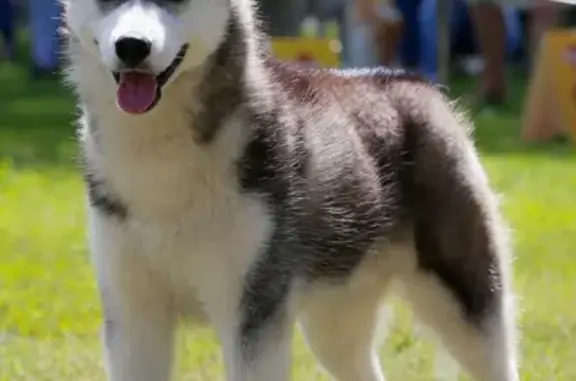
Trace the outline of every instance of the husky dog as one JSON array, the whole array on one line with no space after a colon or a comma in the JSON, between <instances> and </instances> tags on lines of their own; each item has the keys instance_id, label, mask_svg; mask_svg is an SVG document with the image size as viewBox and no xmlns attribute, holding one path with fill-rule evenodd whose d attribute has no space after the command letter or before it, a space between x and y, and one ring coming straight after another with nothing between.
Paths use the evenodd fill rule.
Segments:
<instances>
[{"instance_id":1,"label":"husky dog","mask_svg":"<svg viewBox=\"0 0 576 381\"><path fill-rule=\"evenodd\" d=\"M383 69L346 71L301 68L276 61L267 51L251 0L64 0L69 47L69 78L77 93L82 114L80 135L89 203L89 238L104 311L103 337L109 381L167 381L171 374L173 329L181 317L210 324L222 345L227 381L285 381L289 379L292 329L298 320L314 355L332 378L342 381L382 381L377 336L383 299L393 279L402 285L406 298L420 318L437 333L445 347L476 381L518 381L516 341L509 263L509 246L496 201L469 135L469 127L438 89L408 73Z\"/></svg>"}]
</instances>

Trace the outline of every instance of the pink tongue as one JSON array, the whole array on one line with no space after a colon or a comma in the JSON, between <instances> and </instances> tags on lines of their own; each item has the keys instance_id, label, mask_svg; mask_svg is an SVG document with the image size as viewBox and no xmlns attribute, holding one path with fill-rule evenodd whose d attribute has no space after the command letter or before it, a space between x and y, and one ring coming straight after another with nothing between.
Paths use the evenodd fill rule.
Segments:
<instances>
[{"instance_id":1,"label":"pink tongue","mask_svg":"<svg viewBox=\"0 0 576 381\"><path fill-rule=\"evenodd\" d=\"M120 80L119 87L117 91L117 103L120 108L126 112L132 114L141 114L147 111L152 106L156 99L158 85L155 76L151 74L135 72L129 72L120 74Z\"/></svg>"}]
</instances>

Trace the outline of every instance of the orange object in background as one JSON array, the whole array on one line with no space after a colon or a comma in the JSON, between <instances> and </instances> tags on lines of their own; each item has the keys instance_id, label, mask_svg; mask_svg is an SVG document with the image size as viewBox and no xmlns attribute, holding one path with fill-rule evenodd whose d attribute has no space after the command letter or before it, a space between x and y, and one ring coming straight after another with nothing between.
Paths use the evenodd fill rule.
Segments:
<instances>
[{"instance_id":1,"label":"orange object in background","mask_svg":"<svg viewBox=\"0 0 576 381\"><path fill-rule=\"evenodd\" d=\"M333 39L310 37L274 37L272 40L272 51L276 57L282 60L289 61L300 62L307 65L310 64L322 67L337 67L341 64L339 54L341 49L339 41Z\"/></svg>"},{"instance_id":2,"label":"orange object in background","mask_svg":"<svg viewBox=\"0 0 576 381\"><path fill-rule=\"evenodd\" d=\"M576 30L554 30L547 33L543 38L536 58L533 75L525 104L523 123L522 138L527 141L546 141L560 135L567 135L576 144Z\"/></svg>"}]
</instances>

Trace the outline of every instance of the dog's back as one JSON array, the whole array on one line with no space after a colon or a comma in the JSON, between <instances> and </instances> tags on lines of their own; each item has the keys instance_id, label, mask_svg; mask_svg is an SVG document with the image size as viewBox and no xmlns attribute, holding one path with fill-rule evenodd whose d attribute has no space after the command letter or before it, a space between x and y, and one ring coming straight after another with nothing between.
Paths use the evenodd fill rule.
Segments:
<instances>
[{"instance_id":1,"label":"dog's back","mask_svg":"<svg viewBox=\"0 0 576 381\"><path fill-rule=\"evenodd\" d=\"M406 295L422 318L435 328L464 367L480 380L515 380L511 303L509 299L506 233L471 139L468 121L457 112L439 90L408 73L383 69L360 71L318 70L271 62L269 67L276 82L276 108L261 119L272 118L256 129L257 148L275 155L259 158L276 169L252 179L253 191L270 195L271 203L279 206L278 212L285 251L262 258L247 288L247 305L257 305L261 286L275 274L284 281L301 276L309 284L343 284L328 291L315 289L304 297L304 326L313 349L322 357L325 350L332 354L323 360L334 375L344 380L351 370L345 359L350 348L341 346L341 341L359 344L360 339L348 335L369 335L379 298L391 279L401 280ZM326 329L346 326L344 337L331 338ZM501 359L512 356L499 365L486 366L492 357ZM380 379L373 367L366 379ZM497 314L502 320L493 327L490 322ZM281 301L285 295L280 292L272 299Z\"/></svg>"}]
</instances>

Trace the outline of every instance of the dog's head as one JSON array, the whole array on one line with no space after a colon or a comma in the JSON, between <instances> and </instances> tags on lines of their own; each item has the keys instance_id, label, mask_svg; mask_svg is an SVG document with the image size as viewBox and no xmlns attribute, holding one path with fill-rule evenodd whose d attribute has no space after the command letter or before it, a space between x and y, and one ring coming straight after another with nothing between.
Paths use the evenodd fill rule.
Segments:
<instances>
[{"instance_id":1,"label":"dog's head","mask_svg":"<svg viewBox=\"0 0 576 381\"><path fill-rule=\"evenodd\" d=\"M64 0L65 18L67 28L75 45L76 57L80 54L83 62L89 61L109 74L109 80L115 82L116 97L117 105L126 112L132 114L142 114L154 108L160 100L163 90L183 72L198 68L219 45L225 33L230 11L230 0ZM72 59L74 65L74 53Z\"/></svg>"}]
</instances>

